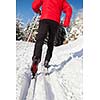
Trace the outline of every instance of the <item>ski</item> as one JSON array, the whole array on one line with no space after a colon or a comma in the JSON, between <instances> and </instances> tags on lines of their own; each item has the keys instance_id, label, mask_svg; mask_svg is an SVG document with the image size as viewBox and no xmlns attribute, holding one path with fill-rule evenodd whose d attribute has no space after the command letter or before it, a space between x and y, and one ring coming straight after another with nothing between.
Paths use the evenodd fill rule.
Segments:
<instances>
[{"instance_id":1,"label":"ski","mask_svg":"<svg viewBox=\"0 0 100 100\"><path fill-rule=\"evenodd\" d=\"M34 100L35 92L36 87L37 79L38 74L36 74L33 79L34 79L34 83L33 90L33 98L32 96L33 100Z\"/></svg>"}]
</instances>

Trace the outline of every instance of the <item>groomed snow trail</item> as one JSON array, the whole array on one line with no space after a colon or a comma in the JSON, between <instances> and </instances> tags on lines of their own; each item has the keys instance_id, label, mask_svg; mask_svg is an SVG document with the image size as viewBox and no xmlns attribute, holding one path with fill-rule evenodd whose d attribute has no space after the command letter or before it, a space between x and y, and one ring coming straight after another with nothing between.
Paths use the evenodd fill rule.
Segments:
<instances>
[{"instance_id":1,"label":"groomed snow trail","mask_svg":"<svg viewBox=\"0 0 100 100\"><path fill-rule=\"evenodd\" d=\"M51 66L49 70L50 74L50 75L45 76L43 70L43 63L46 52L47 46L45 45L43 46L42 59L40 65L39 63L39 68L38 72L42 72L37 78L36 86L34 95L34 99L33 98L33 92L34 84L34 80L31 81L30 86L27 97L25 98L26 100L82 100L82 93L83 95L82 88L82 66L83 56L82 58L83 52L82 45L83 39L82 35L80 38L68 44L57 47L54 48L52 59L51 58L50 64ZM23 84L25 77L25 73L29 73L29 70L32 62L31 59L33 52L34 44L25 42L16 42L16 100L20 100L21 89L23 88ZM25 90L27 87L25 88L24 86Z\"/></svg>"}]
</instances>

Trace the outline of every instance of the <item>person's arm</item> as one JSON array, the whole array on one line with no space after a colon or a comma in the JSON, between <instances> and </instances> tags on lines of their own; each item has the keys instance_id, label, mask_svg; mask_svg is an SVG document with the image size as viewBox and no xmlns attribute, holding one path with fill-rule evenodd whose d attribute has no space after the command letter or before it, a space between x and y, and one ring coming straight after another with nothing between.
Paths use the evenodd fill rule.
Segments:
<instances>
[{"instance_id":1,"label":"person's arm","mask_svg":"<svg viewBox=\"0 0 100 100\"><path fill-rule=\"evenodd\" d=\"M34 0L32 4L32 8L34 11L35 12L39 14L41 14L40 6L42 5L42 0Z\"/></svg>"},{"instance_id":2,"label":"person's arm","mask_svg":"<svg viewBox=\"0 0 100 100\"><path fill-rule=\"evenodd\" d=\"M63 4L63 12L66 14L63 26L65 27L69 27L70 21L72 14L72 8L66 0L65 0Z\"/></svg>"}]
</instances>

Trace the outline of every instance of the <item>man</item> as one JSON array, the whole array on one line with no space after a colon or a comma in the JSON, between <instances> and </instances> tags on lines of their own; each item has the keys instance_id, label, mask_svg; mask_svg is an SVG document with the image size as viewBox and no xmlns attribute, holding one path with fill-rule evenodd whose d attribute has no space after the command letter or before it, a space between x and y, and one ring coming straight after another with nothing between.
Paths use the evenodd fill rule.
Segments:
<instances>
[{"instance_id":1,"label":"man","mask_svg":"<svg viewBox=\"0 0 100 100\"><path fill-rule=\"evenodd\" d=\"M72 9L68 2L65 0L34 0L32 4L32 8L34 11L35 12L41 15L40 19L39 28L38 34L36 38L36 42L33 55L32 59L33 61L32 65L31 70L33 74L34 77L36 72L37 72L37 69L38 71L37 66L41 60L42 48L44 41L45 37L46 39L47 32L49 32L49 39L47 45L48 47L44 63L44 67L48 67L49 62L52 56L52 54L54 43L55 34L56 34L58 26L59 26L60 20L61 15L62 11L66 14L65 19L63 25L64 27L68 27L69 26L72 13Z\"/></svg>"}]
</instances>

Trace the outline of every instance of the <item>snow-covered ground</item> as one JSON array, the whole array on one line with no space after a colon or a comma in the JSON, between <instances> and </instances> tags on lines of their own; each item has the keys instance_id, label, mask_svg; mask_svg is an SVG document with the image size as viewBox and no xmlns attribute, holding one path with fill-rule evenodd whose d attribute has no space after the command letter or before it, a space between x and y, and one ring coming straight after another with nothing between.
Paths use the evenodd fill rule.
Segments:
<instances>
[{"instance_id":1,"label":"snow-covered ground","mask_svg":"<svg viewBox=\"0 0 100 100\"><path fill-rule=\"evenodd\" d=\"M39 75L37 78L37 80L35 92L34 99L32 99L33 97L34 79L33 81L27 85L31 84L30 85L29 90L27 95L26 100L82 100L82 96L83 92L82 87L82 70L83 64L82 66L83 58L83 51L82 46L83 42L83 38L81 35L77 40L69 42L68 44L57 47L54 48L52 59L51 58L50 64L51 66L49 70L50 74L49 76ZM27 88L24 82L29 82L30 80L31 79L26 77L30 77L31 76L27 76L30 71L29 70L31 66L32 61L31 58L33 54L34 45L33 43L23 42L17 41L16 44L16 100L20 100L20 95L23 88L27 89ZM46 52L47 47L45 44L43 47L42 58L41 62L39 65L39 71L41 71L44 59ZM24 83L24 87L23 85Z\"/></svg>"}]
</instances>

